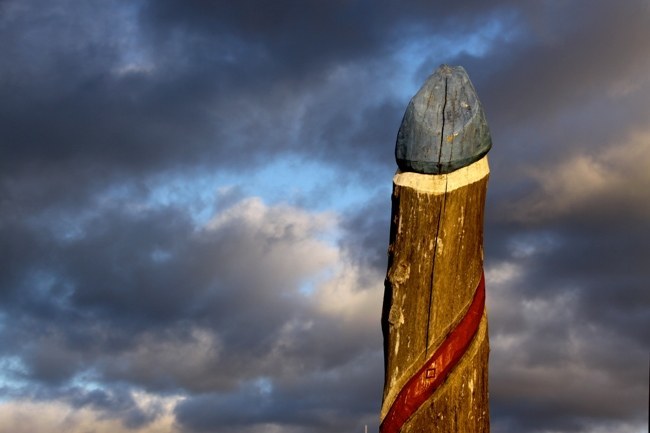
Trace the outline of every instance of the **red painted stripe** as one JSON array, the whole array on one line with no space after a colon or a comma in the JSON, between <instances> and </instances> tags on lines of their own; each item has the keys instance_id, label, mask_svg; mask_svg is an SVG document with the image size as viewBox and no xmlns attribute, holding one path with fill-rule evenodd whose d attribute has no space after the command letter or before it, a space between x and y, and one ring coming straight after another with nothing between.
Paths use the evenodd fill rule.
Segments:
<instances>
[{"instance_id":1,"label":"red painted stripe","mask_svg":"<svg viewBox=\"0 0 650 433\"><path fill-rule=\"evenodd\" d=\"M483 273L468 311L435 352L404 386L400 391L380 426L380 433L399 433L403 425L420 407L444 381L466 351L478 330L485 306L485 281Z\"/></svg>"}]
</instances>

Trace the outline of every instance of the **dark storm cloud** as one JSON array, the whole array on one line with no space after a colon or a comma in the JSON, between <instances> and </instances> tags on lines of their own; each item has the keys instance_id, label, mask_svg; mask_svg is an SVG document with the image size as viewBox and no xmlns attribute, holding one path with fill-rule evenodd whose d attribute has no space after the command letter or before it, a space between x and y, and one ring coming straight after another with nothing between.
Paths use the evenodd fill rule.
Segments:
<instances>
[{"instance_id":1,"label":"dark storm cloud","mask_svg":"<svg viewBox=\"0 0 650 433\"><path fill-rule=\"evenodd\" d=\"M599 425L604 430L634 431L633 425L642 423L647 391L648 306L650 302L647 289L648 274L645 258L649 256L648 208L643 195L650 185L647 173L647 129L629 130L602 148L595 147L589 154L578 146L572 146L576 154L559 163L552 163L530 171L533 186L528 186L528 193L508 203L502 197L488 213L486 257L494 279L491 331L494 340L491 396L498 416L513 429L540 430L589 431ZM507 408L516 408L520 415L504 414ZM621 424L613 428L614 419Z\"/></svg>"},{"instance_id":2,"label":"dark storm cloud","mask_svg":"<svg viewBox=\"0 0 650 433\"><path fill-rule=\"evenodd\" d=\"M249 422L280 420L299 425L305 417L281 405L300 402L300 393L309 391L309 381L316 381L319 399L308 404L308 409L319 413L321 399L327 399L331 411L337 409L336 384L351 383L364 395L356 407L361 413L377 400L368 398L379 393L379 382L357 377L359 368L367 375L369 355L381 377L378 328L364 325L352 328L337 316L322 312L315 301L297 292L302 280L323 267L335 265L336 250L312 238L329 225L325 216L314 219L294 208L267 208L257 200L244 200L224 209L207 228L197 230L186 215L174 209L126 211L119 205L88 220L73 237L57 238L57 233L40 233L42 247L30 261L32 267L17 268L13 277L19 289L9 297L4 307L5 319L12 324L12 333L2 333L2 355L20 358L21 368L11 373L12 379L34 384L45 390L40 397L67 401L75 407L90 407L135 428L150 423L158 414L114 405L120 398L112 384L126 384L157 392L219 393L226 406L236 403L239 387L265 377L271 386L285 387L291 395L274 397L273 413L265 412ZM109 388L90 392L65 386L84 377ZM222 419L223 423L241 424L245 414L232 414L236 419ZM186 422L192 425L213 419L209 417Z\"/></svg>"},{"instance_id":3,"label":"dark storm cloud","mask_svg":"<svg viewBox=\"0 0 650 433\"><path fill-rule=\"evenodd\" d=\"M401 116L393 101L364 101L364 95L381 87L371 75L363 89L356 88L362 83L353 82L348 89L338 88L335 95L350 94L350 104L332 98L329 104L315 103L303 117L293 111L299 101L327 83L328 78L337 67L350 63L371 68L387 67L377 63L377 56L390 53L406 40L412 18L438 32L445 31L445 17L418 3L411 9L392 6L370 7L364 2L283 2L274 4L182 2L159 2L126 5L119 2L87 3L81 8L68 1L56 7L48 3L4 4L2 51L7 58L2 67L3 85L0 105L3 152L3 190L10 199L24 201L26 193L38 203L71 199L105 185L153 170L204 163L225 168L244 168L273 152L289 149L332 161L344 161L377 158L376 143L381 128L357 126L361 115L365 125L386 125L386 132ZM285 132L297 121L307 123L300 128L307 133L297 143ZM440 4L455 13L458 8ZM8 182L7 175L20 182ZM346 133L332 135L335 129Z\"/></svg>"},{"instance_id":4,"label":"dark storm cloud","mask_svg":"<svg viewBox=\"0 0 650 433\"><path fill-rule=\"evenodd\" d=\"M12 61L5 63L4 74L8 83L2 98L6 173L22 173L22 184L45 170L49 182L37 182L34 189L79 187L67 178L74 176L79 184L116 180L117 175L203 162L224 167L254 162L269 152L291 149L332 161L346 162L377 158L377 142L383 142L401 116L401 101L385 100L364 101L364 96L383 88L371 74L361 90L357 81L349 90L351 104L340 100L346 89L339 88L330 103L318 102L302 116L292 116L292 98L298 100L324 85L335 68L350 63L371 68L400 67L391 61L383 65L376 60L397 51L414 35L452 34L459 36L489 19L498 20L501 11L531 25L537 20L540 34L524 35L516 42L501 41L501 45L515 47L515 53L501 49L484 58L463 58L478 83L491 80L481 93L497 126L517 115L553 112L548 105L576 98L579 102L594 89L587 85L643 66L645 56L618 47L644 40L643 14L636 14L633 1L617 9L614 17L602 6L590 4L590 13L577 22L570 17L579 7L559 15L545 8L541 18L526 9L506 4L493 10L477 4L438 3L435 7L414 2L407 7L388 3L373 7L363 2L275 2L271 4L165 1L131 6L118 14L113 11L122 4L105 3L98 9L62 8L51 14L46 6L6 6L4 45ZM294 142L281 130L298 119L304 123L300 142ZM234 123L247 128L247 134L234 136L230 129ZM17 195L24 191L5 183L8 194ZM426 62L428 72L440 63L436 58ZM24 31L36 22L40 32ZM616 31L623 23L627 32ZM256 107L259 114L249 118ZM490 62L500 66L483 67Z\"/></svg>"},{"instance_id":5,"label":"dark storm cloud","mask_svg":"<svg viewBox=\"0 0 650 433\"><path fill-rule=\"evenodd\" d=\"M162 408L156 405L146 409L140 408L129 391L130 390L114 386L109 393L100 389L88 391L74 388L61 392L61 398L70 402L73 407L78 408L91 407L96 410L98 410L107 416L113 417L121 420L124 426L130 429L136 429L145 426L155 419L162 412ZM50 399L54 396L48 396Z\"/></svg>"},{"instance_id":6,"label":"dark storm cloud","mask_svg":"<svg viewBox=\"0 0 650 433\"><path fill-rule=\"evenodd\" d=\"M345 170L331 191L357 181L374 192L380 182L390 183L394 138L409 95L395 88L420 83L442 61L465 65L486 110L494 138L486 233L486 260L490 286L492 351L491 390L493 425L497 431L630 431L641 422L647 381L648 275L644 260L649 256L647 151L649 7L644 2L492 2L388 2L346 1L210 2L165 0L146 2L5 2L0 5L0 242L0 355L4 356L0 379L20 384L23 398L64 401L75 408L90 408L136 429L148 426L164 409L139 407L131 390L186 396L173 410L181 427L193 431L263 429L273 425L284 431L334 432L376 427L381 381L379 310L363 303L375 283L379 299L388 238L389 196L371 195L337 220L282 206L272 207L242 196L238 187L217 196L215 221L199 226L182 203L151 205L152 180L180 174L229 171L243 175L273 159L295 154ZM331 223L343 232L336 245L321 241ZM406 62L403 54L417 42L424 51ZM325 268L334 282L328 287L316 276ZM466 42L479 31L481 50ZM95 384L95 391L74 385L79 381ZM462 49L446 51L442 41Z\"/></svg>"},{"instance_id":7,"label":"dark storm cloud","mask_svg":"<svg viewBox=\"0 0 650 433\"><path fill-rule=\"evenodd\" d=\"M270 3L246 2L234 5L226 1L209 2L167 0L148 3L143 9L143 20L160 40L165 40L170 31L177 30L191 39L218 41L229 37L241 43L234 47L251 47L253 56L247 57L250 51L227 52L223 55L232 54L233 61L244 65L253 64L262 57L268 69L261 71L246 71L264 84L270 79L293 77L301 80L333 66L361 59L373 60L376 56L388 54L395 45L423 27L430 31L443 32L456 25L462 27L456 31L464 31L489 8L475 1L471 7L451 1L439 2L433 8L429 2L415 1L398 4L389 1L371 2L361 0L327 2L286 0ZM465 20L463 25L458 24L462 16ZM282 57L273 56L280 53Z\"/></svg>"},{"instance_id":8,"label":"dark storm cloud","mask_svg":"<svg viewBox=\"0 0 650 433\"><path fill-rule=\"evenodd\" d=\"M382 374L379 360L380 354L376 352L371 354L365 353L343 366L335 370L324 369L303 379L292 377L269 385L261 381L243 384L241 389L233 395L205 394L183 401L176 409L179 421L194 431L211 431L215 425L234 427L233 431L251 424L280 424L310 432L340 431L353 428L361 429L363 425L360 414L376 412L379 408L376 399L376 394L380 392L381 384L377 383L376 376ZM376 429L376 418L367 423ZM341 394L340 389L347 389Z\"/></svg>"},{"instance_id":9,"label":"dark storm cloud","mask_svg":"<svg viewBox=\"0 0 650 433\"><path fill-rule=\"evenodd\" d=\"M342 239L343 247L347 249L351 257L365 267L371 267L380 272L385 272L387 264L388 228L390 224L390 203L384 195L377 195L356 211L343 220L343 228L346 234Z\"/></svg>"}]
</instances>

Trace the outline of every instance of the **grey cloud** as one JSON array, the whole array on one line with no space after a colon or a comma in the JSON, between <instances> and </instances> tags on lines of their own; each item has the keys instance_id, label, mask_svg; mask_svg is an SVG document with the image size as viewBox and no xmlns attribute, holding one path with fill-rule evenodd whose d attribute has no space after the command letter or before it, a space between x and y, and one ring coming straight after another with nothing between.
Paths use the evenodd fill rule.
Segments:
<instances>
[{"instance_id":1,"label":"grey cloud","mask_svg":"<svg viewBox=\"0 0 650 433\"><path fill-rule=\"evenodd\" d=\"M301 279L328 263L317 258L330 248L312 238L323 224L290 208L268 208L255 201L245 200L223 210L212 227L197 232L179 210L167 209L136 213L108 211L86 223L94 228L76 239L48 239L55 258L48 259L49 277L30 286L34 269L25 269L21 276L26 289L4 310L14 325L11 334L3 333L3 353L18 357L25 369L18 378L51 389L64 386L75 378L92 372L91 377L108 389L84 394L69 388L50 396L111 413L135 428L149 423L154 417L111 407L113 383L124 383L157 392L221 392L226 406L236 397L232 390L259 377L268 377L273 383L285 382L296 388L287 402L300 402L300 393L309 387L301 381L318 380L319 398L327 398L333 411L339 400L333 396L345 381L335 381L326 386L326 378L317 379L323 371L330 371L335 379L342 368L351 384L360 368L366 373L369 352L376 368L380 368L379 329L348 325L319 311L315 305L297 292ZM365 380L361 390L369 403L371 394L377 395L378 382ZM283 419L290 424L300 424L300 418L287 408ZM59 280L66 281L67 289L58 294ZM278 418L265 413L259 419ZM318 409L317 401L309 406Z\"/></svg>"},{"instance_id":2,"label":"grey cloud","mask_svg":"<svg viewBox=\"0 0 650 433\"><path fill-rule=\"evenodd\" d=\"M59 190L71 190L87 184L100 186L124 176L134 176L165 168L202 164L244 167L273 152L291 149L336 162L371 157L374 162L382 153L372 150L383 135L378 127L357 128L353 119L363 113L365 125L388 125L392 122L368 121L379 116L401 116L392 100L365 108L362 98L342 113L343 102L334 100L302 119L310 136L296 143L280 132L274 136L268 133L274 128L284 129L283 120L272 113L294 95L301 98L319 87L342 61L377 68L376 56L389 52L391 37L414 15L387 5L383 8L366 8L362 1L343 8L319 2L245 6L220 3L157 2L123 9L112 3L92 4L93 12L69 6L50 11L50 6L37 3L18 8L9 3L3 20L8 37L4 53L13 53L12 62L5 62L4 76L13 86L5 88L2 106L6 172L21 179L21 185L34 181L40 202L55 194L56 201L66 197ZM20 186L5 181L3 187L18 199ZM38 21L40 32L29 33L26 28ZM335 129L345 131L346 123L354 129L348 133L332 135ZM367 82L373 94L381 83ZM306 70L299 68L302 63L314 64ZM351 87L351 99L361 93ZM235 124L244 129L229 132ZM345 149L356 149L352 155L346 155ZM320 129L323 140L314 140ZM356 15L364 9L363 20ZM422 12L429 9L415 4Z\"/></svg>"},{"instance_id":3,"label":"grey cloud","mask_svg":"<svg viewBox=\"0 0 650 433\"><path fill-rule=\"evenodd\" d=\"M201 431L225 422L232 431L263 429L271 422L288 432L362 430L362 421L375 428L381 373L379 326L371 327L362 317L356 326L324 313L296 291L321 266L316 262L318 227L291 220L296 208L264 215L275 227L232 217L213 229L199 229L181 204L145 209L151 179L201 171L246 173L272 159L295 153L341 170L338 184L326 185L329 194L355 181L371 192L393 175L393 142L407 100L386 90L413 80L420 83L442 60L465 65L487 112L494 139L486 231L487 271L508 264L522 272L517 281L487 281L496 314L491 314L493 429L503 431L590 431L598 426L625 433L641 423L641 383L647 383L647 304L648 210L641 156L622 163L605 150L647 130L648 6L642 1L562 3L404 2L276 2L272 3L180 2L58 2L3 2L1 22L0 111L0 298L2 302L0 355L20 358L21 366L1 373L30 387L39 384L54 399L113 413L135 429L149 423L158 412L129 412L117 402L127 400L125 388L187 395L174 413L185 428ZM341 217L342 240L334 248L346 265L355 266L354 283L363 288L385 271L390 196L369 196ZM620 188L605 189L587 198L570 196L562 202L532 174L535 170L559 175L552 168L578 155L602 155L597 162L614 167ZM394 55L411 40L441 36L458 40L491 21L504 23L504 31L488 40L484 56L462 52L440 59L423 52L414 77L405 77ZM237 189L218 198L217 213L236 212L245 198ZM92 393L69 387L71 379L90 372L104 389ZM531 320L524 309L538 302L554 310ZM237 410L247 398L260 404L251 413ZM124 199L106 200L113 188L123 190ZM569 380L573 371L584 374L585 384ZM264 397L265 382L266 377L273 389ZM639 155L648 148L641 137Z\"/></svg>"},{"instance_id":4,"label":"grey cloud","mask_svg":"<svg viewBox=\"0 0 650 433\"><path fill-rule=\"evenodd\" d=\"M390 225L390 198L383 195L378 194L345 218L342 225L345 230L345 235L342 239L341 244L349 253L351 258L359 262L361 266L373 268L382 273L386 271L387 261L388 233Z\"/></svg>"},{"instance_id":5,"label":"grey cloud","mask_svg":"<svg viewBox=\"0 0 650 433\"><path fill-rule=\"evenodd\" d=\"M121 420L124 426L130 429L137 429L145 426L149 424L161 414L162 410L160 406L155 404L150 407L145 408L141 408L133 398L130 392L126 389L122 389L118 387L113 387L110 392L97 389L88 391L73 388L66 396L65 392L62 397L71 402L72 406L76 408L88 407L98 410L106 416L113 417Z\"/></svg>"},{"instance_id":6,"label":"grey cloud","mask_svg":"<svg viewBox=\"0 0 650 433\"><path fill-rule=\"evenodd\" d=\"M487 267L494 273L491 330L493 340L491 397L504 428L538 430L590 431L597 425L610 425L613 431L628 431L625 422L631 422L630 431L642 423L643 404L647 381L648 310L650 301L645 290L648 274L643 258L648 256L647 205L628 191L647 190L648 177L637 174L644 169L636 164L645 160L634 157L635 141L630 139L617 143L618 149L598 151L588 159L604 164L585 171L580 168L583 158L569 162L568 172L551 164L543 169L547 175L533 179L527 193L512 204L502 200L493 201L487 224ZM501 415L512 403L520 415Z\"/></svg>"},{"instance_id":7,"label":"grey cloud","mask_svg":"<svg viewBox=\"0 0 650 433\"><path fill-rule=\"evenodd\" d=\"M361 420L371 417L370 428L378 428L375 414L379 409L376 397L380 392L381 384L376 381L376 375L381 373L380 352L364 353L338 368L312 371L300 376L296 374L279 381L267 380L258 380L242 384L242 388L231 394L205 394L183 401L176 409L178 420L192 431L211 431L215 426L236 431L237 428L252 424L276 424L299 427L311 432L321 432L356 429L362 428Z\"/></svg>"}]
</instances>

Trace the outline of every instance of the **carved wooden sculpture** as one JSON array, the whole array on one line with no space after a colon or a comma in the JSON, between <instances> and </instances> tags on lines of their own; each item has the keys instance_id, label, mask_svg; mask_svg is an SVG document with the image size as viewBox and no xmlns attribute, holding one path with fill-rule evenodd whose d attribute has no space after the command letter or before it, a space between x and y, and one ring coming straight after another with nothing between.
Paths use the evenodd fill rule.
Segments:
<instances>
[{"instance_id":1,"label":"carved wooden sculpture","mask_svg":"<svg viewBox=\"0 0 650 433\"><path fill-rule=\"evenodd\" d=\"M385 285L382 325L384 338L385 376L380 433L414 432L467 433L489 432L488 389L488 341L483 270L483 214L489 170L486 155L491 146L490 134L482 108L464 68L443 65L431 75L409 104L397 136L396 157L399 169L393 180L392 213L388 269Z\"/></svg>"}]
</instances>

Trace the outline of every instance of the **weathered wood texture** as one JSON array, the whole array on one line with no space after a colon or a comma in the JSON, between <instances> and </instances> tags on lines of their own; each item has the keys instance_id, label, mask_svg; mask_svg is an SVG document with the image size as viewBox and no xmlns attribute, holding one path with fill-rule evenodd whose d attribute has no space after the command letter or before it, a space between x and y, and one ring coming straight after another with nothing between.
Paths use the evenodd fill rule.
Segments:
<instances>
[{"instance_id":1,"label":"weathered wood texture","mask_svg":"<svg viewBox=\"0 0 650 433\"><path fill-rule=\"evenodd\" d=\"M490 151L492 142L486 118L475 90L465 70L460 66L441 65L426 81L409 103L397 135L395 151L396 161L401 170L429 174L445 174L477 161Z\"/></svg>"},{"instance_id":2,"label":"weathered wood texture","mask_svg":"<svg viewBox=\"0 0 650 433\"><path fill-rule=\"evenodd\" d=\"M381 417L383 421L401 389L441 344L467 312L483 272L483 214L489 170L486 156L477 162L449 174L431 175L398 172L394 177L388 271L386 279L382 323L385 359L385 381ZM426 402L406 421L400 432L478 433L489 432L488 393L488 351L487 317L484 311L478 330L467 350L446 379Z\"/></svg>"}]
</instances>

